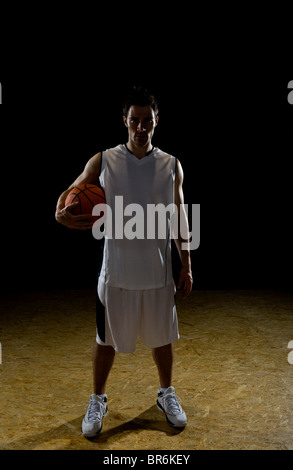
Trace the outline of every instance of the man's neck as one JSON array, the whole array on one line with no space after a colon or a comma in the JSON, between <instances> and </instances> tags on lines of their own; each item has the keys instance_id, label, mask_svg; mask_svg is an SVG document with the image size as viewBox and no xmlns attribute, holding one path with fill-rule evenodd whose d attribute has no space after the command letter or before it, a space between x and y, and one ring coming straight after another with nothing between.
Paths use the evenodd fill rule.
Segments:
<instances>
[{"instance_id":1,"label":"man's neck","mask_svg":"<svg viewBox=\"0 0 293 470\"><path fill-rule=\"evenodd\" d=\"M141 159L145 157L146 155L152 151L153 147L151 143L151 142L145 146L137 146L133 144L134 143L128 141L126 145L129 151L133 154L139 159Z\"/></svg>"}]
</instances>

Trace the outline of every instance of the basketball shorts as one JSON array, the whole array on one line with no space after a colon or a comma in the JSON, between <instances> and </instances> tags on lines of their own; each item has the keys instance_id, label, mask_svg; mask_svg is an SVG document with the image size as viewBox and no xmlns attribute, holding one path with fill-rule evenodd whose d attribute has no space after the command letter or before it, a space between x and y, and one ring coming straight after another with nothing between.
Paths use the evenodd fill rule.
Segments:
<instances>
[{"instance_id":1,"label":"basketball shorts","mask_svg":"<svg viewBox=\"0 0 293 470\"><path fill-rule=\"evenodd\" d=\"M179 339L177 314L175 302L175 288L173 284L161 288L145 290L129 290L113 287L106 285L99 279L97 294L96 315L97 331L96 342L101 345L112 346L117 352L126 353L131 353L135 351L137 340L140 337L147 348L157 348L174 342Z\"/></svg>"}]
</instances>

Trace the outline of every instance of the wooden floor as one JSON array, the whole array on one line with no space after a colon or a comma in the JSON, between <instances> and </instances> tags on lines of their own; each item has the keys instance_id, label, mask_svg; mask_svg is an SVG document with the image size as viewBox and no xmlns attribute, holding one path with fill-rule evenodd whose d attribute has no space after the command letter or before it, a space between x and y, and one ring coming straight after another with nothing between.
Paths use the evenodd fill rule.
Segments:
<instances>
[{"instance_id":1,"label":"wooden floor","mask_svg":"<svg viewBox=\"0 0 293 470\"><path fill-rule=\"evenodd\" d=\"M139 342L135 353L128 355L117 354L107 387L109 410L101 434L91 442L81 435L81 424L92 388L91 352L95 334L95 293L90 291L53 291L8 295L0 303L1 310L0 337L2 352L0 402L0 449L11 449L126 450L134 449L154 450L293 449L293 366L288 363L288 342L293 339L293 294L277 292L239 291L195 291L184 302L178 298L178 313L181 338L175 345L174 385L188 417L188 425L182 433L169 427L164 416L155 406L158 383L157 372L149 351Z\"/></svg>"}]
</instances>

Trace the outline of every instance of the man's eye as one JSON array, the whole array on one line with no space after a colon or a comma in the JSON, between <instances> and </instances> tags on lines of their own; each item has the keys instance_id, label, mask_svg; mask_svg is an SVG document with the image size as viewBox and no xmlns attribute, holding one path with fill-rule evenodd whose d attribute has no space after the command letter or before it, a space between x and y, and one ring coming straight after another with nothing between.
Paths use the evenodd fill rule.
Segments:
<instances>
[{"instance_id":1,"label":"man's eye","mask_svg":"<svg viewBox=\"0 0 293 470\"><path fill-rule=\"evenodd\" d=\"M149 125L153 123L153 119L152 118L148 118L143 121L143 125ZM134 117L133 118L129 118L129 122L132 124L136 124L136 126L139 122L139 119Z\"/></svg>"}]
</instances>

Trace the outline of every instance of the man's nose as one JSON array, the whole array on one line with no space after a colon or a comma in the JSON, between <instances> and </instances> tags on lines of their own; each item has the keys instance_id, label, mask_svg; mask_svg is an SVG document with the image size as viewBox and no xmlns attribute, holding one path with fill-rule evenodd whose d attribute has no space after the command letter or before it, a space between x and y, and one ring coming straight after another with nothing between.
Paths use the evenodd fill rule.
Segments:
<instances>
[{"instance_id":1,"label":"man's nose","mask_svg":"<svg viewBox=\"0 0 293 470\"><path fill-rule=\"evenodd\" d=\"M143 121L139 121L137 126L137 130L141 132L145 130L145 126Z\"/></svg>"}]
</instances>

